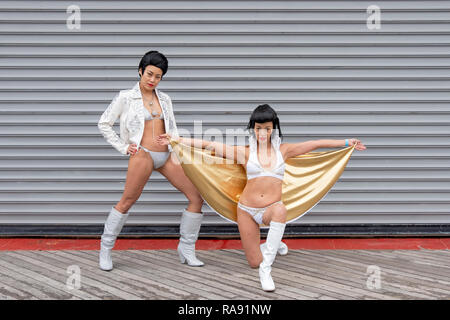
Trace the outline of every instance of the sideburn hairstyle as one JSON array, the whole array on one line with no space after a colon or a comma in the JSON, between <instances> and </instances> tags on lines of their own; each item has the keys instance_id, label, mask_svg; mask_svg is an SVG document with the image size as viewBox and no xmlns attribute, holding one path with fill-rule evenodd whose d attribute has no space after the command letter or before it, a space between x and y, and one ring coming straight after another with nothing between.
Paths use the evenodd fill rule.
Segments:
<instances>
[{"instance_id":1,"label":"sideburn hairstyle","mask_svg":"<svg viewBox=\"0 0 450 320\"><path fill-rule=\"evenodd\" d=\"M274 109L267 104L262 104L255 108L251 115L247 126L247 130L253 132L256 123L263 123L271 121L273 124L273 128L278 130L280 138L283 138L281 131L280 123L277 114Z\"/></svg>"},{"instance_id":2,"label":"sideburn hairstyle","mask_svg":"<svg viewBox=\"0 0 450 320\"><path fill-rule=\"evenodd\" d=\"M163 76L165 75L168 69L168 59L161 53L157 51L149 51L142 57L138 67L138 74L141 67L142 69L142 75L148 65L152 65L159 68L163 71Z\"/></svg>"}]
</instances>

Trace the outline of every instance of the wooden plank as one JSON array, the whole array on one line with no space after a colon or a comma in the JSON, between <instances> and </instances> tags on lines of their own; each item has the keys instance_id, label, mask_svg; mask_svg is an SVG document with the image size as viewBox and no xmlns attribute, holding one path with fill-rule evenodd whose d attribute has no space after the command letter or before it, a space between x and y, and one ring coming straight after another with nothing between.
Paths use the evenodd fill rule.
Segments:
<instances>
[{"instance_id":1,"label":"wooden plank","mask_svg":"<svg viewBox=\"0 0 450 320\"><path fill-rule=\"evenodd\" d=\"M0 293L0 300L17 300L10 296L2 293L1 291Z\"/></svg>"},{"instance_id":2,"label":"wooden plank","mask_svg":"<svg viewBox=\"0 0 450 320\"><path fill-rule=\"evenodd\" d=\"M326 254L328 258L335 262L337 261L358 267L362 266L366 269L368 265L378 265L382 272L382 278L386 279L387 274L393 274L399 276L402 283L406 282L406 277L407 273L403 270L399 271L395 270L400 268L393 267L386 263L382 264L378 263L374 260L370 261L362 261L362 260L349 255L345 253L340 250L339 253L330 252ZM414 274L409 274L409 282L415 284L420 283L420 280L426 279L427 280L435 281L435 280L418 276ZM435 298L432 293L426 292L428 294L417 294L413 292L405 292L401 292L406 296L410 295L419 296L422 298L433 299ZM308 252L307 254L318 256L318 252ZM394 282L389 283L393 286L399 286ZM322 256L326 253L321 252Z\"/></svg>"},{"instance_id":3,"label":"wooden plank","mask_svg":"<svg viewBox=\"0 0 450 320\"><path fill-rule=\"evenodd\" d=\"M42 274L53 275L53 279L60 281L65 284L69 275L67 272L67 267L70 266L72 261L68 260L63 266L59 265L53 265L46 262L41 258L35 256L31 257L18 253L21 251L11 251L6 253L6 255L27 263L28 270L33 270ZM92 293L103 298L102 294L115 299L130 299L137 300L141 299L139 296L125 292L113 286L101 282L86 275L83 275L81 279L81 286L84 288L83 291ZM69 291L71 290L67 289L65 290Z\"/></svg>"},{"instance_id":4,"label":"wooden plank","mask_svg":"<svg viewBox=\"0 0 450 320\"><path fill-rule=\"evenodd\" d=\"M427 256L431 258L436 257L434 258L441 259L450 259L450 249L431 250L429 249L422 249L418 250L395 250L395 252L403 254L417 254L420 256L426 257Z\"/></svg>"},{"instance_id":5,"label":"wooden plank","mask_svg":"<svg viewBox=\"0 0 450 320\"><path fill-rule=\"evenodd\" d=\"M346 282L342 283L338 283L334 280L330 281L325 278L316 276L318 274L310 274L305 270L301 273L298 272L298 265L295 265L295 269L290 270L292 277L290 280L292 285L293 285L292 281L296 281L297 278L301 279L301 283L306 283L311 286L315 286L327 291L328 295L336 295L341 297L341 299L362 299L365 297L360 295L364 293L370 295L377 295L379 294L366 291L357 290L356 291L354 287L348 286ZM279 261L287 259L279 259L275 261L280 269L284 266L280 266L278 265L283 263ZM395 297L383 296L384 299L395 299ZM289 274L285 267L284 268L284 274ZM279 257L282 258L288 258L287 257ZM344 295L347 298L343 298Z\"/></svg>"},{"instance_id":6,"label":"wooden plank","mask_svg":"<svg viewBox=\"0 0 450 320\"><path fill-rule=\"evenodd\" d=\"M142 298L149 299L155 298L154 292L148 291L141 284L143 283L127 278L120 278L120 276L110 274L99 269L98 264L96 268L82 263L81 259L75 256L61 255L59 251L20 251L19 254L27 255L29 257L35 256L51 265L61 265L62 263L66 265L77 265L80 267L81 277L81 281L84 282L84 277L87 276L96 280L114 287L126 293L135 294Z\"/></svg>"},{"instance_id":7,"label":"wooden plank","mask_svg":"<svg viewBox=\"0 0 450 320\"><path fill-rule=\"evenodd\" d=\"M215 265L215 269L217 273L223 273L228 271L232 277L238 279L239 282L242 282L242 279L248 279L248 283L247 287L257 291L254 293L263 292L259 280L258 268L253 269L249 267L245 259L236 263L228 261L229 260L223 258L223 253L229 250L217 250L213 251L200 251L205 262L210 261L211 265ZM305 286L299 287L294 287L289 283L285 283L284 279L276 282L276 291L268 294L273 296L276 295L281 299L315 299L319 298L321 294L307 289ZM211 255L210 258L204 256L206 255Z\"/></svg>"},{"instance_id":8,"label":"wooden plank","mask_svg":"<svg viewBox=\"0 0 450 320\"><path fill-rule=\"evenodd\" d=\"M252 269L245 265L243 269L242 267L236 270L231 270L223 259L221 253L222 250L216 250L212 251L202 251L196 255L199 257L206 263L206 269L211 271L211 276L215 279L222 277L228 284L234 283L240 287L244 285L247 290L251 290L254 294L266 296L271 299L277 298L282 299L304 299L317 298L319 295L315 293L309 292L296 288L289 287L287 290L278 286L276 292L264 292L261 287L258 274L257 269ZM171 251L158 251L157 254L167 254ZM212 255L211 257L205 256L207 252Z\"/></svg>"},{"instance_id":9,"label":"wooden plank","mask_svg":"<svg viewBox=\"0 0 450 320\"><path fill-rule=\"evenodd\" d=\"M201 296L207 299L218 299L220 300L227 299L227 295L221 295L217 292L211 291L209 287L203 285L194 287L193 288L190 284L195 282L186 282L186 279L182 277L182 273L173 272L167 268L163 268L153 264L146 262L145 263L137 259L131 260L126 251L120 251L120 254L115 254L115 265L122 270L132 273L138 273L144 277L149 277L171 285L175 288L180 288L189 292L193 295L192 299L197 299L196 296ZM97 252L93 252L86 251L86 253L90 255L97 254Z\"/></svg>"},{"instance_id":10,"label":"wooden plank","mask_svg":"<svg viewBox=\"0 0 450 320\"><path fill-rule=\"evenodd\" d=\"M344 265L340 266L309 258L307 260L303 258L299 259L297 254L292 254L289 260L281 262L288 270L290 270L322 279L332 281L338 283L353 286L351 287L362 289L381 294L385 294L399 298L402 296L401 292L392 287L384 285L381 289L377 289L375 290L367 288L366 284L367 278L365 273L367 269L360 268L356 270L350 269Z\"/></svg>"},{"instance_id":11,"label":"wooden plank","mask_svg":"<svg viewBox=\"0 0 450 320\"><path fill-rule=\"evenodd\" d=\"M303 283L296 283L294 287L291 281L283 278L279 279L276 279L276 293L282 293L285 295L292 295L298 292L309 297L319 299L324 293L329 294L329 292L319 289L307 286ZM251 269L244 260L240 261L235 260L222 257L218 259L215 255L213 258L219 261L219 268L229 270L241 275L240 278L246 277L254 283L259 280L258 269ZM206 260L204 257L204 255L214 255L210 250L204 253L202 258ZM257 288L261 290L259 282ZM220 250L221 254L226 250Z\"/></svg>"},{"instance_id":12,"label":"wooden plank","mask_svg":"<svg viewBox=\"0 0 450 320\"><path fill-rule=\"evenodd\" d=\"M422 267L415 265L411 260L405 259L394 259L387 257L381 253L377 253L367 254L363 252L357 252L357 256L349 252L342 250L342 252L339 252L339 256L352 261L356 259L360 262L364 262L368 265L375 264L379 266L388 267L394 268L398 270L402 270L402 272L411 276L418 279L420 278L424 279L428 278L431 282L439 279L438 283L439 282L445 285L450 285L450 282L443 280L448 278L442 274L434 272L430 272ZM336 252L331 252L328 254L336 256ZM423 277L424 273L426 273L428 277ZM376 254L376 259L372 257Z\"/></svg>"},{"instance_id":13,"label":"wooden plank","mask_svg":"<svg viewBox=\"0 0 450 320\"><path fill-rule=\"evenodd\" d=\"M341 269L339 273L331 267L327 267L332 264L321 261L317 261L305 268L308 264L307 260L303 257L300 260L282 259L280 263L284 264L289 270L289 266L294 272L300 272L303 274L307 274L311 276L326 280L328 280L345 285L352 285L357 290L362 289L367 291L365 292L371 292L369 296L377 297L372 295L382 294L391 296L395 292L390 292L386 290L375 290L373 291L365 286L366 279L365 274L366 269L363 270L364 272L360 269L350 273L345 272ZM301 253L296 250L290 256L294 258L300 256ZM359 277L354 281L355 275L359 275Z\"/></svg>"},{"instance_id":14,"label":"wooden plank","mask_svg":"<svg viewBox=\"0 0 450 320\"><path fill-rule=\"evenodd\" d=\"M412 291L421 291L425 293L431 291L437 294L436 297L439 298L445 298L449 297L450 293L450 286L441 284L436 282L436 279L449 279L450 275L447 268L443 269L439 267L433 266L425 262L415 260L415 258L409 262L409 265L414 265L415 270L419 270L419 274L426 274L434 278L431 280L415 280L413 286L409 289ZM406 279L403 275L397 277L398 282L402 284L406 283L410 279ZM375 252L364 251L365 254L372 256L376 255L378 258L378 254L374 253ZM434 277L430 272L430 268L434 268ZM438 272L435 270L443 270L446 272ZM397 260L396 255L393 255L393 259ZM402 268L400 269L404 271L406 269Z\"/></svg>"},{"instance_id":15,"label":"wooden plank","mask_svg":"<svg viewBox=\"0 0 450 320\"><path fill-rule=\"evenodd\" d=\"M222 290L215 280L210 280L202 276L203 272L202 271L203 267L195 267L195 274L191 274L192 267L185 265L179 264L168 267L166 263L162 263L157 259L148 258L144 255L138 250L131 250L124 253L131 257L137 259L140 261L150 262L154 265L156 265L166 270L167 273L173 276L178 277L184 282L191 283L194 287L201 286L206 290L213 293L218 292L224 297L229 299L233 299L237 294L242 294L242 291L237 293L229 290Z\"/></svg>"},{"instance_id":16,"label":"wooden plank","mask_svg":"<svg viewBox=\"0 0 450 320\"><path fill-rule=\"evenodd\" d=\"M301 256L302 259L310 262L312 267L319 265L330 266L329 268L321 268L317 270L324 274L327 274L327 271L331 271L330 273L334 275L338 275L341 277L341 281L347 281L349 283L354 281L355 274L359 274L358 281L353 285L360 287L365 285L367 278L366 274L367 267L365 268L350 266L347 263L343 262L330 261L323 257L315 257L309 256L305 259ZM375 291L380 292L384 292L392 294L399 294L402 296L405 294L395 286L390 286L391 277L386 277L386 275L382 274L383 283L382 290L378 289ZM297 252L292 252L293 258L295 262L296 257L300 257L300 254ZM429 298L428 296L420 295L414 295L418 298Z\"/></svg>"},{"instance_id":17,"label":"wooden plank","mask_svg":"<svg viewBox=\"0 0 450 320\"><path fill-rule=\"evenodd\" d=\"M251 281L233 273L231 273L225 268L223 266L219 267L215 266L214 263L220 264L219 259L214 261L206 258L202 255L197 254L198 257L204 261L207 264L201 268L202 277L212 279L217 283L217 288L220 290L226 290L239 295L240 294L248 299L261 299L259 300L268 299L292 299L292 294L298 294L298 299L307 299L311 298L310 296L300 295L296 291L288 292L284 295L280 294L280 290L277 290L277 294L264 292L260 286L259 277ZM138 253L146 254L164 262L170 269L175 262L174 256L170 251L164 250L159 251L141 251ZM199 272L190 267L186 272ZM243 286L246 290L241 290ZM213 253L217 254L216 249Z\"/></svg>"},{"instance_id":18,"label":"wooden plank","mask_svg":"<svg viewBox=\"0 0 450 320\"><path fill-rule=\"evenodd\" d=\"M176 299L190 299L194 300L203 298L207 299L208 297L203 290L196 291L186 285L172 280L156 270L149 268L145 271L136 268L132 265L120 262L118 256L113 254L114 268L111 272L118 272L116 271L124 272L125 276L132 277L138 279L142 279L143 282L157 285L161 288L168 290L173 293L179 292L183 292L183 295L177 294L179 297ZM75 254L84 256L88 259L98 259L98 252L92 251L80 251ZM153 271L151 273L147 270Z\"/></svg>"},{"instance_id":19,"label":"wooden plank","mask_svg":"<svg viewBox=\"0 0 450 320\"><path fill-rule=\"evenodd\" d=\"M369 290L365 285L365 281L360 273L360 277L355 279L355 273L340 277L340 275L333 270L328 268L326 264L312 264L310 267L303 259L299 260L294 260L295 257L290 256L289 259L278 259L279 267L289 271L294 275L297 274L308 277L308 279L315 279L315 282L327 284L329 291L333 290L334 291L351 296L358 299L394 299L398 298L390 292Z\"/></svg>"},{"instance_id":20,"label":"wooden plank","mask_svg":"<svg viewBox=\"0 0 450 320\"><path fill-rule=\"evenodd\" d=\"M369 256L374 256L387 258L396 260L396 262L402 259L406 259L411 263L416 264L416 262L433 262L428 269L427 267L427 271L439 276L450 277L450 265L449 267L450 258L437 260L437 259L427 257L429 256L422 255L418 252L411 254L405 254L397 250L393 252L381 252L370 250L361 250L360 253ZM420 265L418 269L421 270Z\"/></svg>"},{"instance_id":21,"label":"wooden plank","mask_svg":"<svg viewBox=\"0 0 450 320\"><path fill-rule=\"evenodd\" d=\"M391 256L400 257L408 257L412 260L416 262L426 262L431 263L436 267L448 269L449 274L450 276L450 256L444 255L433 255L431 256L423 252L403 252L407 250L400 251L402 250L397 250L391 254L393 255ZM366 253L371 253L370 251L366 251Z\"/></svg>"},{"instance_id":22,"label":"wooden plank","mask_svg":"<svg viewBox=\"0 0 450 320\"><path fill-rule=\"evenodd\" d=\"M319 297L319 300L339 300L339 299L328 296L322 295L324 296Z\"/></svg>"},{"instance_id":23,"label":"wooden plank","mask_svg":"<svg viewBox=\"0 0 450 320\"><path fill-rule=\"evenodd\" d=\"M424 295L423 292L418 294L411 293L417 290L412 287L404 286L400 290L397 284L384 274L382 269L381 277L382 281L382 286L378 289L367 289L371 290L397 296L401 298L409 298L405 294L404 289L408 289L410 298L428 299L432 299L433 297L429 295ZM359 287L366 286L365 284L367 279L364 275L366 268L359 268L356 270L352 270L355 274L359 274L361 281Z\"/></svg>"},{"instance_id":24,"label":"wooden plank","mask_svg":"<svg viewBox=\"0 0 450 320\"><path fill-rule=\"evenodd\" d=\"M445 262L441 261L429 260L428 258L424 257L410 256L402 255L402 257L410 257L410 264L414 269L419 271L421 274L425 273L433 278L450 279L450 258ZM376 255L373 253L364 253L372 256ZM395 259L397 259L397 255L395 255Z\"/></svg>"},{"instance_id":25,"label":"wooden plank","mask_svg":"<svg viewBox=\"0 0 450 320\"><path fill-rule=\"evenodd\" d=\"M375 259L369 260L363 260L364 255L363 257L360 252L356 258L359 263L364 262L365 266L378 263L379 266L383 263L386 263L386 267L391 267L402 270L404 276L417 279L426 280L433 282L437 280L435 278L425 277L421 275L422 270L414 272L414 270L405 269L409 265L409 260L401 260L403 261L400 265L395 265L395 259L391 259L390 261L380 261ZM350 263L355 263L355 256L350 253L341 252L337 254L331 251L329 252L319 252L322 257L326 256L330 259L334 259L339 258L343 259L344 263L347 261ZM318 257L319 255L317 252L311 251L304 251L305 254L312 255ZM448 284L441 279L443 285L447 286ZM343 249L339 251L344 251Z\"/></svg>"},{"instance_id":26,"label":"wooden plank","mask_svg":"<svg viewBox=\"0 0 450 320\"><path fill-rule=\"evenodd\" d=\"M194 299L198 300L269 299L312 299L323 300L346 299L450 299L449 265L444 263L449 256L447 249L441 254L436 250L407 252L403 250L291 250L287 256L277 256L272 272L277 288L275 292L264 292L260 287L258 269L253 269L248 266L243 250L197 250L197 256L207 264L202 267L190 267L179 262L176 250L113 250L114 270L107 272L100 270L98 264L98 250L74 251L20 251L0 252L0 299ZM365 287L367 265L377 265L381 268L382 288L371 290ZM82 289L69 290L66 286L67 274L65 266L78 265L81 269Z\"/></svg>"},{"instance_id":27,"label":"wooden plank","mask_svg":"<svg viewBox=\"0 0 450 320\"><path fill-rule=\"evenodd\" d=\"M84 254L83 251L73 250L75 251L58 251L57 254L68 256L72 256L79 261L97 270L105 275L105 277L112 278L120 278L135 286L141 286L155 294L158 299L188 299L191 295L189 292L168 286L159 281L155 281L144 277L120 270L120 268L115 268L111 271L107 272L99 269L98 260L98 256L94 257Z\"/></svg>"},{"instance_id":28,"label":"wooden plank","mask_svg":"<svg viewBox=\"0 0 450 320\"><path fill-rule=\"evenodd\" d=\"M94 261L91 257L85 258L80 251L63 251L65 252L58 251L58 254L69 256L72 256L83 264L101 273L105 277L123 281L134 287L143 288L152 294L157 299L184 299L190 296L189 292L170 287L153 280L149 279L123 271L118 268L115 268L111 271L106 271L100 270L98 263L98 257Z\"/></svg>"},{"instance_id":29,"label":"wooden plank","mask_svg":"<svg viewBox=\"0 0 450 320\"><path fill-rule=\"evenodd\" d=\"M39 272L27 269L29 266L24 267L20 266L17 260L12 258L7 255L8 252L2 252L0 255L0 266L9 269L8 275L15 278L19 278L26 283L42 291L52 299L69 299L74 296L86 299L101 299L97 296L77 289L74 289L69 291L66 286L65 281L63 282L57 281L53 279L54 274L47 273L44 275Z\"/></svg>"},{"instance_id":30,"label":"wooden plank","mask_svg":"<svg viewBox=\"0 0 450 320\"><path fill-rule=\"evenodd\" d=\"M191 276L186 273L185 270L179 269L172 269L165 266L161 265L154 261L150 262L147 260L134 256L132 252L124 252L128 259L132 258L136 262L135 266L136 268L148 270L153 273L157 270L159 276L163 279L170 279L174 281L177 285L184 284L193 293L197 293L201 291L203 296L208 299L214 299L212 300L221 299L230 299L234 297L234 294L228 292L216 290L209 285L203 281L198 281L201 279L197 276Z\"/></svg>"},{"instance_id":31,"label":"wooden plank","mask_svg":"<svg viewBox=\"0 0 450 320\"><path fill-rule=\"evenodd\" d=\"M325 263L332 263L337 264L341 263L349 268L355 268L360 269L359 265L355 266L351 263L350 264L351 260L344 258L343 262L333 260L333 256L334 256L332 251L328 252L321 251L317 252L313 251L303 251L304 254L308 255L308 258L314 259L328 259L322 261ZM448 288L447 284L436 283L436 279L430 278L425 278L421 276L416 276L418 275L405 272L405 269L402 265L402 271L401 275L393 273L394 276L401 276L403 280L418 281L426 281L431 283L435 286L442 286L442 288ZM368 264L366 261L365 267L371 264L376 264L376 261L370 261ZM337 255L342 258L342 253ZM403 263L408 264L407 260ZM390 267L390 263L386 264Z\"/></svg>"},{"instance_id":32,"label":"wooden plank","mask_svg":"<svg viewBox=\"0 0 450 320\"><path fill-rule=\"evenodd\" d=\"M270 299L270 297L257 295L250 291L242 290L234 285L233 276L220 274L215 271L212 265L205 261L206 265L201 267L190 267L186 265L181 265L178 259L178 256L164 250L159 251L140 251L135 253L144 255L144 259L149 258L156 260L160 265L164 265L168 268L181 268L185 272L200 278L198 279L213 279L214 283L211 287L219 291L227 291L235 297L240 295L248 299ZM203 257L196 256L203 260Z\"/></svg>"},{"instance_id":33,"label":"wooden plank","mask_svg":"<svg viewBox=\"0 0 450 320\"><path fill-rule=\"evenodd\" d=\"M29 296L28 294L17 289L9 285L2 282L0 282L0 294L6 298L2 298L0 299L13 300L19 300L17 299L23 300L28 298Z\"/></svg>"},{"instance_id":34,"label":"wooden plank","mask_svg":"<svg viewBox=\"0 0 450 320\"><path fill-rule=\"evenodd\" d=\"M43 300L52 299L52 297L44 292L41 287L37 287L33 284L27 282L33 280L19 273L9 269L0 266L0 280L4 283L24 292L27 296L26 299L33 300Z\"/></svg>"},{"instance_id":35,"label":"wooden plank","mask_svg":"<svg viewBox=\"0 0 450 320\"><path fill-rule=\"evenodd\" d=\"M385 299L395 299L395 297L388 296L357 289L343 284L334 283L334 282L313 277L295 272L288 271L284 269L282 272L277 271L278 267L277 269L274 265L272 273L275 282L276 277L283 278L291 283L291 286L295 286L301 283L308 284L312 286L320 287L322 289L328 291L329 296L333 292L338 294L342 294L346 295L355 299L359 299L364 298L360 295L363 293L370 296L374 296L378 298ZM231 253L236 253L236 251L230 250L223 250L226 252ZM236 259L234 256L230 256L226 259Z\"/></svg>"},{"instance_id":36,"label":"wooden plank","mask_svg":"<svg viewBox=\"0 0 450 320\"><path fill-rule=\"evenodd\" d=\"M236 271L241 273L256 272L247 265L242 258L238 258L231 250L226 250L230 256L221 259L221 263L226 265L227 268L231 268ZM275 277L276 266L274 265L272 271L274 279L277 285L277 292L280 287L284 290L289 291L294 285L291 279L287 280L285 278ZM330 292L321 289L313 286L309 286L307 282L303 282L299 283L295 283L295 287L297 287L306 292L310 292L319 296L325 294L330 294ZM258 277L258 273L254 273L250 276L253 278ZM352 297L346 297L344 294L344 297L348 299L352 299ZM225 254L227 252L222 252Z\"/></svg>"}]
</instances>

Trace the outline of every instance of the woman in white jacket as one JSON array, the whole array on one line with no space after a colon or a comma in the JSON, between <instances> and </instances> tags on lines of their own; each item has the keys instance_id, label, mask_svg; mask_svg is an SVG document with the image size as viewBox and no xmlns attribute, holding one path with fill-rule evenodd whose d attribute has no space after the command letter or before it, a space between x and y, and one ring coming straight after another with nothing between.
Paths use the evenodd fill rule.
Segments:
<instances>
[{"instance_id":1,"label":"woman in white jacket","mask_svg":"<svg viewBox=\"0 0 450 320\"><path fill-rule=\"evenodd\" d=\"M169 133L174 136L179 136L175 121L170 97L157 88L168 68L168 62L166 57L157 51L149 51L142 57L138 69L140 79L131 90L121 90L113 99L111 103L101 116L97 126L108 142L123 155L130 155L124 191L120 200L111 209L104 226L99 257L100 269L108 271L113 268L111 251L120 232L129 214L129 210L138 199L153 170L157 171L167 178L170 183L184 194L189 201L189 205L182 213L180 228L180 241L177 249L182 263L186 262L191 266L203 266L202 262L195 257L195 245L203 216L201 210L203 203L203 199L193 184L186 176L175 155L170 156L172 150L171 146L162 146L157 143L156 139L160 134ZM112 128L117 118L120 118L120 138Z\"/></svg>"}]
</instances>

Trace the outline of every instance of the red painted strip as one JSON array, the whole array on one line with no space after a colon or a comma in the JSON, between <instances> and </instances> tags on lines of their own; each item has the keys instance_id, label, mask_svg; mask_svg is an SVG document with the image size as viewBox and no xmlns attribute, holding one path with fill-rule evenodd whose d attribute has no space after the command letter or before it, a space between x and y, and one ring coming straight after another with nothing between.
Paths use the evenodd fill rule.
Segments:
<instances>
[{"instance_id":1,"label":"red painted strip","mask_svg":"<svg viewBox=\"0 0 450 320\"><path fill-rule=\"evenodd\" d=\"M291 250L301 249L308 250L390 250L418 250L422 249L437 250L446 250L450 249L450 238L366 238L362 239L348 238L318 238L308 239L302 238L292 239L288 238L283 240ZM99 250L100 246L100 239L65 239L43 238L0 238L0 251L29 250ZM114 250L159 250L170 249L175 250L178 244L178 239L133 239L119 238L116 243ZM240 240L210 239L199 239L196 244L196 249L200 250L243 249Z\"/></svg>"}]
</instances>

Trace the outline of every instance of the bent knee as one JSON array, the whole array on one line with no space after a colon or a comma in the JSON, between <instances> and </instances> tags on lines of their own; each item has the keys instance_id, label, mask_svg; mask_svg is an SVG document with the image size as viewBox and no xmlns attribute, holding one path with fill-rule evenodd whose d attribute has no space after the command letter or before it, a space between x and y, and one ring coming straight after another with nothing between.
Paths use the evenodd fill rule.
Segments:
<instances>
[{"instance_id":1,"label":"bent knee","mask_svg":"<svg viewBox=\"0 0 450 320\"><path fill-rule=\"evenodd\" d=\"M272 214L272 220L285 220L287 216L287 211L284 205L282 206L277 206L274 210Z\"/></svg>"}]
</instances>

